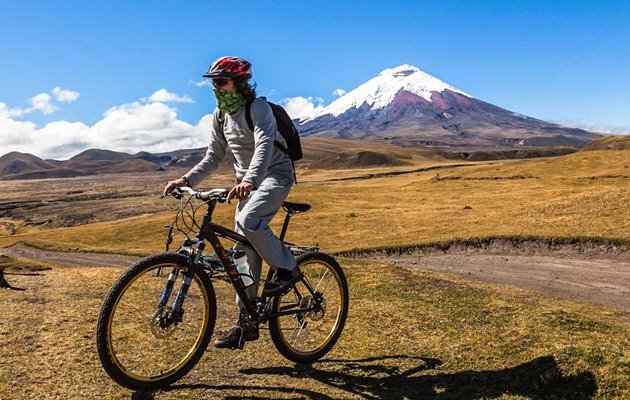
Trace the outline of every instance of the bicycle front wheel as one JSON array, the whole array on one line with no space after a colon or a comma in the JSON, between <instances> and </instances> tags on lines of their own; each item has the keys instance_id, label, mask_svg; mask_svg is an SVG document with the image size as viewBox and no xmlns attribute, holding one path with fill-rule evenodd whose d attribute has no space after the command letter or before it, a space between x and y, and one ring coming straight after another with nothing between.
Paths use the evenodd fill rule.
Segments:
<instances>
[{"instance_id":1,"label":"bicycle front wheel","mask_svg":"<svg viewBox=\"0 0 630 400\"><path fill-rule=\"evenodd\" d=\"M97 348L102 365L110 377L119 384L131 389L153 389L171 384L185 375L196 363L204 353L213 331L216 317L216 303L214 290L210 279L201 269L197 270L191 281L182 309L183 313L173 319L171 311L188 266L188 258L170 252L146 258L131 266L114 284L105 298L97 325ZM176 277L169 300L159 308L169 276Z\"/></svg>"},{"instance_id":2,"label":"bicycle front wheel","mask_svg":"<svg viewBox=\"0 0 630 400\"><path fill-rule=\"evenodd\" d=\"M349 303L348 288L345 276L342 269L333 257L317 252L310 252L297 257L298 266L304 275L304 279L296 284L286 295L274 297L271 314L280 314L269 319L269 328L271 337L278 351L288 359L297 363L306 363L314 361L322 357L332 349L342 332L348 312ZM315 295L308 289L307 284L313 289Z\"/></svg>"}]
</instances>

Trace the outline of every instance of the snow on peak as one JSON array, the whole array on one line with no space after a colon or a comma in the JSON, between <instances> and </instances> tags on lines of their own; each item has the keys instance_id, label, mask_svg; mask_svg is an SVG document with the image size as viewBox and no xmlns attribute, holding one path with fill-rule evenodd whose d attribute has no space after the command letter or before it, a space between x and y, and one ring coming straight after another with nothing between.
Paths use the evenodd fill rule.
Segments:
<instances>
[{"instance_id":1,"label":"snow on peak","mask_svg":"<svg viewBox=\"0 0 630 400\"><path fill-rule=\"evenodd\" d=\"M378 76L387 76L402 77L410 75L417 72L422 72L416 67L408 64L404 64L397 67L392 68L383 70Z\"/></svg>"},{"instance_id":2,"label":"snow on peak","mask_svg":"<svg viewBox=\"0 0 630 400\"><path fill-rule=\"evenodd\" d=\"M394 99L399 90L406 90L430 101L432 92L441 92L446 89L471 97L473 97L455 88L409 64L404 64L399 66L383 70L379 75L345 94L313 115L299 122L302 123L312 120L320 116L330 114L335 117L353 108L358 108L365 103L372 109L379 109L388 106Z\"/></svg>"}]
</instances>

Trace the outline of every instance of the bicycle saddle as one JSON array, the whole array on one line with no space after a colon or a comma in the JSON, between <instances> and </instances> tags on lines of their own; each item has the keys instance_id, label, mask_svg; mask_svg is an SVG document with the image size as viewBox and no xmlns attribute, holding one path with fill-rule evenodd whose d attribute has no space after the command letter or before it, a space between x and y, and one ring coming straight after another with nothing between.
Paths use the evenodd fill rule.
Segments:
<instances>
[{"instance_id":1,"label":"bicycle saddle","mask_svg":"<svg viewBox=\"0 0 630 400\"><path fill-rule=\"evenodd\" d=\"M288 211L296 213L299 212L304 212L308 211L311 207L311 205L303 203L296 203L285 201L282 205L285 210Z\"/></svg>"}]
</instances>

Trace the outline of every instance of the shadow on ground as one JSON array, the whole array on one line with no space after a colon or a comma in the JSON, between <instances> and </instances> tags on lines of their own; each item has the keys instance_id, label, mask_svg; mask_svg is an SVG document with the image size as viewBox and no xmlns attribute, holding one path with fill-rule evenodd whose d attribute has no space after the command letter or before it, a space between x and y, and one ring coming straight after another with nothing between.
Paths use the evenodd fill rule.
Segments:
<instances>
[{"instance_id":1,"label":"shadow on ground","mask_svg":"<svg viewBox=\"0 0 630 400\"><path fill-rule=\"evenodd\" d=\"M239 396L229 395L223 399L270 399L291 395L295 398L310 399L328 399L353 397L367 399L468 399L493 398L505 395L517 395L539 399L564 399L583 400L593 398L597 390L594 376L590 371L564 377L552 355L540 357L514 367L498 370L476 371L466 371L454 373L440 373L438 367L443 363L438 359L395 355L354 360L324 360L312 365L299 365L292 367L248 368L239 371L243 374L314 380L321 385L303 382L309 389L293 387L295 381L288 381L286 387L219 385L200 384L171 386L167 391L182 389L204 389L216 391L226 390L239 392ZM133 399L153 399L152 395L135 393ZM405 370L395 364L412 365Z\"/></svg>"},{"instance_id":2,"label":"shadow on ground","mask_svg":"<svg viewBox=\"0 0 630 400\"><path fill-rule=\"evenodd\" d=\"M9 274L10 273L5 273L2 271L0 271L0 289L4 289L21 291L25 290L24 288L20 288L12 286L5 278L5 274Z\"/></svg>"},{"instance_id":3,"label":"shadow on ground","mask_svg":"<svg viewBox=\"0 0 630 400\"><path fill-rule=\"evenodd\" d=\"M436 359L401 356L386 356L359 360L329 360L309 366L299 366L295 368L279 367L240 370L246 374L261 374L282 375L297 378L310 378L341 391L367 399L396 399L413 398L436 399L454 398L459 399L475 399L487 397L497 397L508 394L537 398L553 398L590 399L595 395L597 387L593 373L588 372L566 377L562 375L553 357L549 356L541 357L515 367L500 370L478 371L466 371L449 374L426 374L413 376L423 371L433 370L442 364ZM419 365L402 371L397 366L386 366L375 362L394 359L411 359L420 361ZM340 368L336 370L319 369L320 365L331 364L337 364Z\"/></svg>"}]
</instances>

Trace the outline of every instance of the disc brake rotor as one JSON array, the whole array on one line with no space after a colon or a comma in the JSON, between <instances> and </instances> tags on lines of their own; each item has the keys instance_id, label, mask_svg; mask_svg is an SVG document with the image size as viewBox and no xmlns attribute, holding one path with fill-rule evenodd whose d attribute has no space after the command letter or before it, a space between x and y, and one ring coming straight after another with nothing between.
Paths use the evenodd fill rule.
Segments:
<instances>
[{"instance_id":1,"label":"disc brake rotor","mask_svg":"<svg viewBox=\"0 0 630 400\"><path fill-rule=\"evenodd\" d=\"M164 308L160 308L156 311L152 317L150 326L152 334L157 338L165 338L171 336L175 330L177 326L174 322L169 316L170 315L171 307L166 307Z\"/></svg>"}]
</instances>

